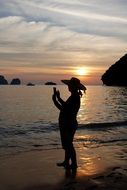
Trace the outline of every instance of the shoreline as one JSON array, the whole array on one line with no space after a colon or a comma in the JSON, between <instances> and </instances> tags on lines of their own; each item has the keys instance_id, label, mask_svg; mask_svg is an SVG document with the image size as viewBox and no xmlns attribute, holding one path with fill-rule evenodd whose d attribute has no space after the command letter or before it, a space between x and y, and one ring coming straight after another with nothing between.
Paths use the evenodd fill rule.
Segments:
<instances>
[{"instance_id":1,"label":"shoreline","mask_svg":"<svg viewBox=\"0 0 127 190\"><path fill-rule=\"evenodd\" d=\"M66 170L60 167L56 167L56 162L63 160L64 153L62 149L55 150L39 151L34 151L22 153L18 154L20 155L15 155L8 158L0 159L1 162L0 167L0 189L3 190L44 190L42 189L51 190L73 190L71 189L80 190L95 190L93 189L101 190L112 189L110 190L122 189L122 190L126 189L127 183L127 165L123 165L120 161L119 163L111 161L110 163L104 159L100 159L95 156L90 158L88 151L83 149L77 150L78 162L78 168L76 172L74 171Z\"/></svg>"}]
</instances>

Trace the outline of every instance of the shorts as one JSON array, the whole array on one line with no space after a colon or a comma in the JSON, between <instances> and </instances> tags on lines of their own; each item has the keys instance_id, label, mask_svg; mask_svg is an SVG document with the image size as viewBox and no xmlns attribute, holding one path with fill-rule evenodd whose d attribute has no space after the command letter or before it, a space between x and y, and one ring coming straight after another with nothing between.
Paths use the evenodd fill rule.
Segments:
<instances>
[{"instance_id":1,"label":"shorts","mask_svg":"<svg viewBox=\"0 0 127 190\"><path fill-rule=\"evenodd\" d=\"M70 127L70 125L67 129L67 125L65 129L65 126L60 126L60 134L62 147L63 149L67 149L71 147L72 147L73 143L74 136L77 128L73 126L74 127Z\"/></svg>"}]
</instances>

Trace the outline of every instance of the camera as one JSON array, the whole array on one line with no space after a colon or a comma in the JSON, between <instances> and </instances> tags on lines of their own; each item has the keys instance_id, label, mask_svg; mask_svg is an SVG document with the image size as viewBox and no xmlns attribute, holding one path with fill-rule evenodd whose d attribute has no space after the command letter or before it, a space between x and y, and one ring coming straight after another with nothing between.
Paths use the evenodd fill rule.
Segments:
<instances>
[{"instance_id":1,"label":"camera","mask_svg":"<svg viewBox=\"0 0 127 190\"><path fill-rule=\"evenodd\" d=\"M53 87L54 94L56 94L56 87Z\"/></svg>"}]
</instances>

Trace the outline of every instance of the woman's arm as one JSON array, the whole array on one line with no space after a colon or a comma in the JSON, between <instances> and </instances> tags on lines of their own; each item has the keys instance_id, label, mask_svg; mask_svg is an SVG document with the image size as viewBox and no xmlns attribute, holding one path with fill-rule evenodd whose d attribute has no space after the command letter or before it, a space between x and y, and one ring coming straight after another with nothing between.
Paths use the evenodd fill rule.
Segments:
<instances>
[{"instance_id":1,"label":"woman's arm","mask_svg":"<svg viewBox=\"0 0 127 190\"><path fill-rule=\"evenodd\" d=\"M58 102L56 98L59 98L57 96L58 92L57 92L55 87L53 88L54 94L53 92L52 99L53 101L55 106L60 110L62 109L62 105ZM59 95L58 94L58 96L59 96Z\"/></svg>"},{"instance_id":2,"label":"woman's arm","mask_svg":"<svg viewBox=\"0 0 127 190\"><path fill-rule=\"evenodd\" d=\"M53 93L52 99L54 103L54 104L60 111L62 109L62 105L56 100L56 97Z\"/></svg>"},{"instance_id":3,"label":"woman's arm","mask_svg":"<svg viewBox=\"0 0 127 190\"><path fill-rule=\"evenodd\" d=\"M65 103L63 99L60 97L60 92L58 91L60 90L56 91L56 94L57 98L61 105L63 105Z\"/></svg>"}]
</instances>

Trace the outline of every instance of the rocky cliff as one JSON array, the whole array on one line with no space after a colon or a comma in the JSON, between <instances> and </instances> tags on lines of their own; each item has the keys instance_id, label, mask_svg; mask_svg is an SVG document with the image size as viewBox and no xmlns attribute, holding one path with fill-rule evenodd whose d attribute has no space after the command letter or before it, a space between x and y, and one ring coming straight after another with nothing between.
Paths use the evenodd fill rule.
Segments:
<instances>
[{"instance_id":1,"label":"rocky cliff","mask_svg":"<svg viewBox=\"0 0 127 190\"><path fill-rule=\"evenodd\" d=\"M127 86L127 54L126 54L118 60L115 64L111 65L111 67L109 67L109 69L103 74L101 79L103 83L104 84L108 86Z\"/></svg>"}]
</instances>

